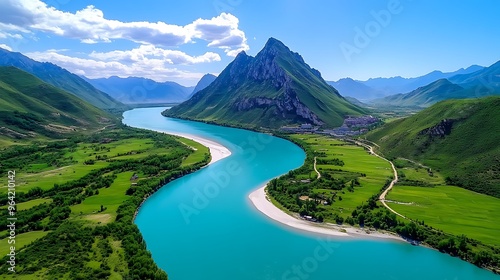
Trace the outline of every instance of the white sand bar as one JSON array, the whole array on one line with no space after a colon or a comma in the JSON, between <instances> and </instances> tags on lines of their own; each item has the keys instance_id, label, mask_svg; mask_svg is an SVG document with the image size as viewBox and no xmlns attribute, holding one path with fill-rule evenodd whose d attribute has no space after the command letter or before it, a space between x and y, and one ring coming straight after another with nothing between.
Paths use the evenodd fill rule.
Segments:
<instances>
[{"instance_id":1,"label":"white sand bar","mask_svg":"<svg viewBox=\"0 0 500 280\"><path fill-rule=\"evenodd\" d=\"M218 161L231 155L231 151L221 144L201 137L182 133L164 132L164 133L181 137L189 139L199 143L204 146L208 147L210 151L211 156L211 160L209 164L212 164Z\"/></svg>"},{"instance_id":2,"label":"white sand bar","mask_svg":"<svg viewBox=\"0 0 500 280\"><path fill-rule=\"evenodd\" d=\"M342 226L326 223L316 223L307 221L290 215L284 212L273 204L267 197L265 185L250 193L249 198L255 208L270 218L283 224L293 228L309 232L322 234L330 236L343 237L351 238L352 237L377 238L388 238L403 241L403 239L395 235L388 233L383 233L375 231L370 231L369 233L362 229L346 226Z\"/></svg>"}]
</instances>

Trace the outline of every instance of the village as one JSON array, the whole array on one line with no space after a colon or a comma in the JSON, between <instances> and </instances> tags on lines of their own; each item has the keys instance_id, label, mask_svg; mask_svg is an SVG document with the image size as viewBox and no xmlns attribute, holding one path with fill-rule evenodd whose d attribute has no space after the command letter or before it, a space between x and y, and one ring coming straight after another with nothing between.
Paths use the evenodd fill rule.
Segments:
<instances>
[{"instance_id":1,"label":"village","mask_svg":"<svg viewBox=\"0 0 500 280\"><path fill-rule=\"evenodd\" d=\"M306 123L299 126L284 126L280 128L281 131L289 133L311 133L328 135L336 137L356 136L365 133L373 127L381 122L379 118L369 115L364 116L347 116L343 123L340 127L332 129L326 129L322 130L319 126L314 126L310 124Z\"/></svg>"}]
</instances>

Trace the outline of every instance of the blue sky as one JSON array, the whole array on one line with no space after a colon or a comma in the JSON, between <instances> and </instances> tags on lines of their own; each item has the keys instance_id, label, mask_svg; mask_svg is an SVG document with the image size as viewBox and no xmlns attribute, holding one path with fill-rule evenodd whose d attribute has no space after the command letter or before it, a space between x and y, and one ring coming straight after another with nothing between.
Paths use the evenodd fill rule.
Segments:
<instances>
[{"instance_id":1,"label":"blue sky","mask_svg":"<svg viewBox=\"0 0 500 280\"><path fill-rule=\"evenodd\" d=\"M395 76L412 77L422 75L434 70L452 71L475 64L486 66L500 60L500 18L498 14L500 2L495 0L474 1L428 0L375 0L371 1L351 0L190 0L177 1L155 0L134 1L126 0L90 1L86 0L0 0L0 46L23 53L37 60L53 62L73 72L93 78L115 75L148 77L160 81L170 80L193 86L204 73L220 73L241 49L252 55L257 54L269 37L275 37L303 56L308 64L321 71L324 79L331 80L347 77L363 80L373 77L388 77Z\"/></svg>"}]
</instances>

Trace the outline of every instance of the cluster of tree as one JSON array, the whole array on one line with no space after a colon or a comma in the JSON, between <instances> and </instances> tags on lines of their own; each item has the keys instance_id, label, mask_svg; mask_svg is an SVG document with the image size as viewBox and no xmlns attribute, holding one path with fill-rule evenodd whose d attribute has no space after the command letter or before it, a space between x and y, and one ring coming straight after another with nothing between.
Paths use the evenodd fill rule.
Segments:
<instances>
[{"instance_id":1,"label":"cluster of tree","mask_svg":"<svg viewBox=\"0 0 500 280\"><path fill-rule=\"evenodd\" d=\"M343 160L336 158L331 159L317 158L317 159L316 163L319 164L333 165L340 166L344 166L344 164L345 164Z\"/></svg>"},{"instance_id":2,"label":"cluster of tree","mask_svg":"<svg viewBox=\"0 0 500 280\"><path fill-rule=\"evenodd\" d=\"M454 185L477 192L489 195L500 198L500 188L498 184L500 180L500 163L496 166L491 166L488 173L474 173L472 177L470 172L466 172L453 174L445 178L446 183L450 185ZM500 158L496 161L500 162Z\"/></svg>"},{"instance_id":3,"label":"cluster of tree","mask_svg":"<svg viewBox=\"0 0 500 280\"><path fill-rule=\"evenodd\" d=\"M32 164L45 164L48 166L59 167L74 163L73 158L65 158L64 156L68 149L76 147L76 139L70 139L63 141L57 141L43 144L37 143L30 145L16 145L8 147L0 151L0 172L4 173L8 170L16 169L19 172L28 170Z\"/></svg>"},{"instance_id":4,"label":"cluster of tree","mask_svg":"<svg viewBox=\"0 0 500 280\"><path fill-rule=\"evenodd\" d=\"M409 186L428 187L434 187L434 185L428 182L420 180L412 180L406 179L403 177L402 179L398 179L398 180L397 184L402 185Z\"/></svg>"}]
</instances>

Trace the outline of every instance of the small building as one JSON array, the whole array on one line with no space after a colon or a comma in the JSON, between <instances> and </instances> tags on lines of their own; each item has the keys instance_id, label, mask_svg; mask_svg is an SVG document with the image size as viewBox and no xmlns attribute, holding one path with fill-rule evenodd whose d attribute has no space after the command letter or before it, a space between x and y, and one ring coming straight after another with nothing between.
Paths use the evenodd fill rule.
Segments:
<instances>
[{"instance_id":1,"label":"small building","mask_svg":"<svg viewBox=\"0 0 500 280\"><path fill-rule=\"evenodd\" d=\"M303 124L299 127L302 129L307 130L312 130L313 128L314 127L310 124Z\"/></svg>"},{"instance_id":2,"label":"small building","mask_svg":"<svg viewBox=\"0 0 500 280\"><path fill-rule=\"evenodd\" d=\"M130 181L136 181L138 178L138 176L135 172L132 177L131 176Z\"/></svg>"}]
</instances>

